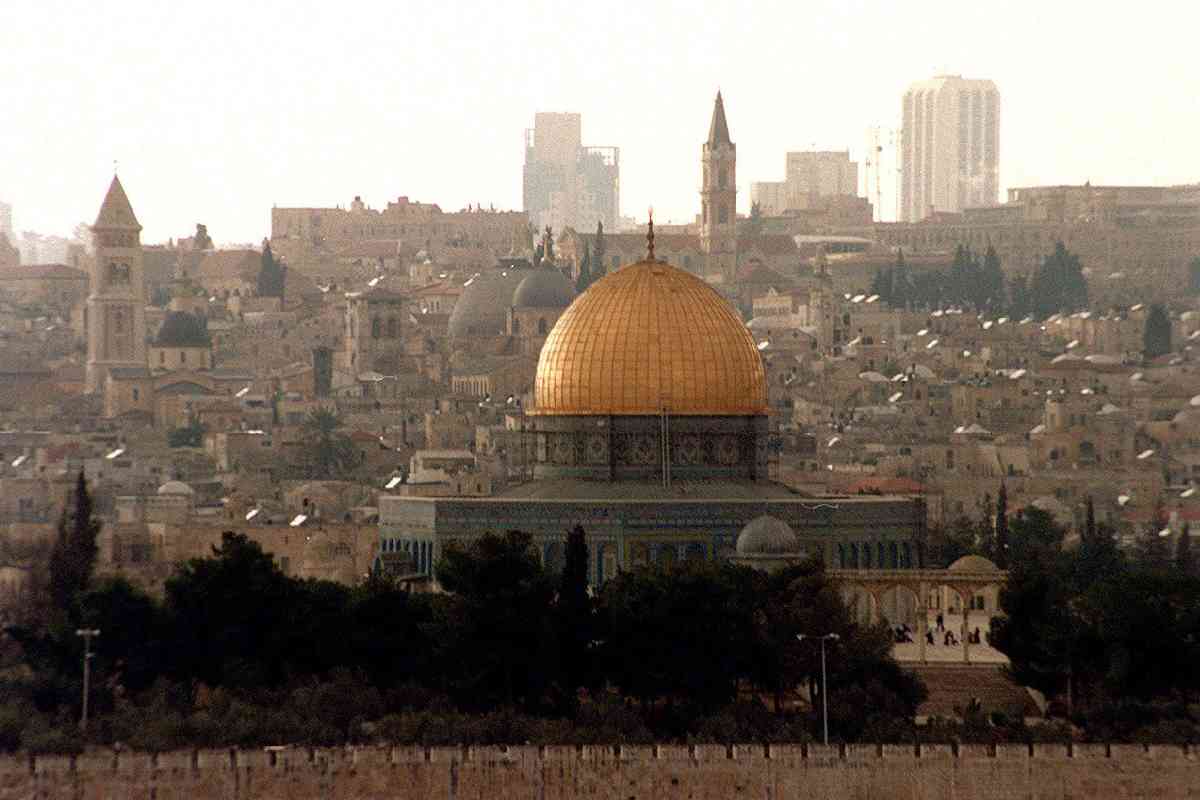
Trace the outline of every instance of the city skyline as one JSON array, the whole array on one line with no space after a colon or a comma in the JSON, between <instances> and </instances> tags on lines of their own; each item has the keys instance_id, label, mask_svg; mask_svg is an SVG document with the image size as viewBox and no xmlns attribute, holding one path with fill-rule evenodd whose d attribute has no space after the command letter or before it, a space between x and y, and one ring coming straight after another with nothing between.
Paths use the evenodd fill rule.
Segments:
<instances>
[{"instance_id":1,"label":"city skyline","mask_svg":"<svg viewBox=\"0 0 1200 800\"><path fill-rule=\"evenodd\" d=\"M510 209L521 208L522 134L535 112L567 110L583 115L583 139L621 147L621 214L642 218L651 204L662 222L691 222L699 210L699 154L716 90L725 95L732 136L740 147L738 211L748 212L750 182L774 179L784 152L811 148L846 149L860 162L868 126L897 127L904 87L942 72L995 81L1004 99L1000 186L1079 183L1169 184L1195 181L1200 158L1189 137L1200 111L1174 100L1169 88L1196 75L1186 56L1187 11L1171 8L1172 26L1150 11L1133 18L1076 4L1037 8L1038 24L1019 11L994 20L981 11L941 3L923 6L923 15L873 4L758 7L749 15L729 6L690 16L685 36L673 36L684 5L624 6L606 18L595 47L551 47L563 30L593 30L596 9L537 5L418 11L390 17L380 5L375 26L314 9L297 16L271 4L248 10L221 3L166 8L131 1L112 11L76 10L69 16L55 3L19 8L0 45L44 80L6 82L0 97L17 122L0 132L0 199L14 206L14 228L66 235L92 211L117 162L122 180L141 200L146 242L188 235L203 221L219 242L257 241L268 233L270 206L347 205L355 194L377 208L401 194L451 210L477 203ZM1152 36L1156 46L1139 48L1136 65L1105 56ZM795 74L797 91L763 75ZM982 24L993 33L988 42L973 33ZM1014 42L1032 57L1012 59ZM820 20L820 35L798 36Z\"/></svg>"}]
</instances>

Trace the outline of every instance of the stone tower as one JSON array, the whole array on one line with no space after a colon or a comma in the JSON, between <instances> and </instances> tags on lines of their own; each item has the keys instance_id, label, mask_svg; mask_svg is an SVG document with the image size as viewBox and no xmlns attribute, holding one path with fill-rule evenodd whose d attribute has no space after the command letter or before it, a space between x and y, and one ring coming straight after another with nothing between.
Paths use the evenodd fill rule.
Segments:
<instances>
[{"instance_id":1,"label":"stone tower","mask_svg":"<svg viewBox=\"0 0 1200 800\"><path fill-rule=\"evenodd\" d=\"M705 256L705 279L711 282L731 283L735 277L737 252L736 221L736 147L730 138L721 93L717 92L708 137L702 148L703 175L701 193L702 212L701 221L701 248Z\"/></svg>"},{"instance_id":2,"label":"stone tower","mask_svg":"<svg viewBox=\"0 0 1200 800\"><path fill-rule=\"evenodd\" d=\"M140 243L140 227L119 178L114 176L92 229L96 252L90 280L90 293L87 305L88 356L87 363L87 385L89 391L103 391L107 376L113 368L146 368L147 364L143 258Z\"/></svg>"}]
</instances>

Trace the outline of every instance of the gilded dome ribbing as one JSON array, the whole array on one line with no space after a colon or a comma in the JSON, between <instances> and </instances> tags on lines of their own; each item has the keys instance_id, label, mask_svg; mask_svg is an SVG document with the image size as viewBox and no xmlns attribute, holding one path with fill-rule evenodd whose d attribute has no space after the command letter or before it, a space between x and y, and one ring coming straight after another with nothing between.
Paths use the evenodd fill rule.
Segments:
<instances>
[{"instance_id":1,"label":"gilded dome ribbing","mask_svg":"<svg viewBox=\"0 0 1200 800\"><path fill-rule=\"evenodd\" d=\"M763 363L752 338L733 308L700 278L662 262L646 260L623 267L594 284L570 306L556 324L541 351L535 383L534 415L657 415L665 408L670 414L704 416L759 415L767 412L767 394Z\"/></svg>"}]
</instances>

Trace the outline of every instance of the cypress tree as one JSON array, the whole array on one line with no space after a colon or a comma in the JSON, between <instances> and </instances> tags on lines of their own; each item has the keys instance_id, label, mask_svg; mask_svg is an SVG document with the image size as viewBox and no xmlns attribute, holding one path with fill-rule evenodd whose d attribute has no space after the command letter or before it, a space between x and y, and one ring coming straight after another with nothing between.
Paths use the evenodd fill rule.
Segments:
<instances>
[{"instance_id":1,"label":"cypress tree","mask_svg":"<svg viewBox=\"0 0 1200 800\"><path fill-rule=\"evenodd\" d=\"M591 285L591 263L590 246L586 241L584 244L584 252L580 262L580 266L576 284L576 290L577 294L581 294Z\"/></svg>"},{"instance_id":2,"label":"cypress tree","mask_svg":"<svg viewBox=\"0 0 1200 800\"><path fill-rule=\"evenodd\" d=\"M93 505L82 469L78 476L75 490L68 508L64 508L58 524L57 537L51 552L49 562L49 580L50 594L54 609L62 615L70 615L75 598L85 591L91 578L98 552L96 540L100 530L100 523L93 519Z\"/></svg>"},{"instance_id":3,"label":"cypress tree","mask_svg":"<svg viewBox=\"0 0 1200 800\"><path fill-rule=\"evenodd\" d=\"M1008 564L1009 537L1007 507L1007 494L1006 485L1002 482L997 500L995 526L995 554L997 567L1007 570Z\"/></svg>"},{"instance_id":4,"label":"cypress tree","mask_svg":"<svg viewBox=\"0 0 1200 800\"><path fill-rule=\"evenodd\" d=\"M1178 539L1176 546L1175 560L1177 569L1182 573L1186 575L1192 575L1195 571L1195 565L1191 549L1190 532L1190 525L1185 523Z\"/></svg>"},{"instance_id":5,"label":"cypress tree","mask_svg":"<svg viewBox=\"0 0 1200 800\"><path fill-rule=\"evenodd\" d=\"M592 638L593 627L591 598L588 592L589 553L583 528L577 525L567 536L564 568L561 574L556 608L558 625L560 656L564 687L568 690L570 704L574 710L576 690L587 683L588 667L588 646Z\"/></svg>"},{"instance_id":6,"label":"cypress tree","mask_svg":"<svg viewBox=\"0 0 1200 800\"><path fill-rule=\"evenodd\" d=\"M1143 355L1146 360L1151 360L1171 352L1172 348L1171 338L1172 334L1170 319L1164 306L1160 304L1155 304L1150 307L1144 328L1143 337Z\"/></svg>"},{"instance_id":7,"label":"cypress tree","mask_svg":"<svg viewBox=\"0 0 1200 800\"><path fill-rule=\"evenodd\" d=\"M977 310L987 309L997 311L1004 307L1004 289L1005 281L999 257L993 246L989 243L982 262L982 268L978 279Z\"/></svg>"},{"instance_id":8,"label":"cypress tree","mask_svg":"<svg viewBox=\"0 0 1200 800\"><path fill-rule=\"evenodd\" d=\"M604 230L602 221L598 221L597 229L595 239L594 257L591 271L593 276L592 280L593 282L606 274L605 258L606 254L606 244L604 236Z\"/></svg>"}]
</instances>

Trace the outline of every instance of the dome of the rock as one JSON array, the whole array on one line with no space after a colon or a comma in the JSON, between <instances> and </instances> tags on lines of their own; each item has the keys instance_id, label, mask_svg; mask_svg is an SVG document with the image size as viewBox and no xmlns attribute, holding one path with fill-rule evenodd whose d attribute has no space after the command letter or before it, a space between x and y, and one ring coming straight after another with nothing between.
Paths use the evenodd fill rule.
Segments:
<instances>
[{"instance_id":1,"label":"dome of the rock","mask_svg":"<svg viewBox=\"0 0 1200 800\"><path fill-rule=\"evenodd\" d=\"M554 327L541 352L537 370L532 414L544 415L653 415L738 416L763 415L768 410L764 366L753 340L736 312L715 290L698 277L660 261L645 260L624 267L598 281L573 302Z\"/></svg>"}]
</instances>

